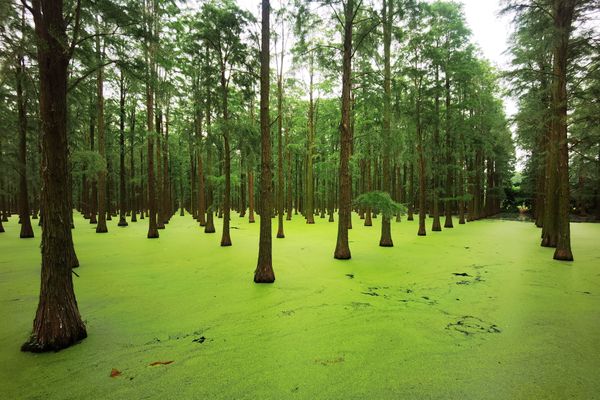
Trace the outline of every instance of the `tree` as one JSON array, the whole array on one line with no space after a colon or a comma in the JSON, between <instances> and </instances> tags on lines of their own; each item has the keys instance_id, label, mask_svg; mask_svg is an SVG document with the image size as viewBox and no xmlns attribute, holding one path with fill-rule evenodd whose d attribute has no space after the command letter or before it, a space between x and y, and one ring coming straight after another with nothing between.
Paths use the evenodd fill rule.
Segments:
<instances>
[{"instance_id":1,"label":"tree","mask_svg":"<svg viewBox=\"0 0 600 400\"><path fill-rule=\"evenodd\" d=\"M259 251L258 262L254 277L254 283L270 283L274 282L275 278L272 266L272 243L271 220L271 183L272 179L271 166L271 148L269 108L269 89L270 85L269 81L270 45L270 4L269 0L262 0L261 45L261 51L260 58L261 62L260 77L260 113L261 135L261 198L260 231Z\"/></svg>"},{"instance_id":2,"label":"tree","mask_svg":"<svg viewBox=\"0 0 600 400\"><path fill-rule=\"evenodd\" d=\"M42 121L42 174L43 184L41 196L42 209L42 260L40 296L31 336L21 348L23 351L40 352L61 350L87 337L87 332L79 312L73 288L71 265L72 260L70 254L74 253L71 229L70 191L68 185L67 109L67 83L69 62L77 41L81 2L77 3L73 28L73 36L69 42L66 32L66 26L62 1L44 2L33 0L30 6L24 3L34 18L39 68L40 94L40 117ZM65 44L70 44L65 51Z\"/></svg>"}]
</instances>

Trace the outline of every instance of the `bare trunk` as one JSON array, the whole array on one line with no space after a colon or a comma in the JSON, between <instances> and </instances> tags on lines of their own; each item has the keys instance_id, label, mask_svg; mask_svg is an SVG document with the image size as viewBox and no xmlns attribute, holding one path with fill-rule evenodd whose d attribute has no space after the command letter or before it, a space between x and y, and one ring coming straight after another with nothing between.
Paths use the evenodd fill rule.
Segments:
<instances>
[{"instance_id":1,"label":"bare trunk","mask_svg":"<svg viewBox=\"0 0 600 400\"><path fill-rule=\"evenodd\" d=\"M261 136L261 199L259 252L257 265L254 276L254 283L274 283L275 277L272 265L272 243L271 220L271 187L272 183L271 168L271 151L269 105L269 67L270 53L269 49L270 39L270 7L269 0L262 0L262 22L260 59L261 63L260 86L260 114Z\"/></svg>"}]
</instances>

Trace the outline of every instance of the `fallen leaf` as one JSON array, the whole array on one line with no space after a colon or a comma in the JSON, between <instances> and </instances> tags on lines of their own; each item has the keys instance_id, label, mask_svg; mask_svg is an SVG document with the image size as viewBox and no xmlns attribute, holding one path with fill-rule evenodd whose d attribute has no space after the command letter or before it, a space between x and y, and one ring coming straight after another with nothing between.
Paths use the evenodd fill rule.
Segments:
<instances>
[{"instance_id":1,"label":"fallen leaf","mask_svg":"<svg viewBox=\"0 0 600 400\"><path fill-rule=\"evenodd\" d=\"M156 361L149 364L150 366L163 365L167 365L172 363L175 361Z\"/></svg>"},{"instance_id":2,"label":"fallen leaf","mask_svg":"<svg viewBox=\"0 0 600 400\"><path fill-rule=\"evenodd\" d=\"M122 374L121 371L118 370L114 368L111 370L110 377L112 378L120 376Z\"/></svg>"}]
</instances>

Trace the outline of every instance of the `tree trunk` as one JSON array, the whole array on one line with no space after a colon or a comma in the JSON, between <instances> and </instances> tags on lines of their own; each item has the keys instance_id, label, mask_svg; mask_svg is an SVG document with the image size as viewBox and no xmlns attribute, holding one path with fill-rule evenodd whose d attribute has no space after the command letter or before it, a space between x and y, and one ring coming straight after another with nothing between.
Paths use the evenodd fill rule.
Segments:
<instances>
[{"instance_id":1,"label":"tree trunk","mask_svg":"<svg viewBox=\"0 0 600 400\"><path fill-rule=\"evenodd\" d=\"M155 61L155 41L148 39L145 46L147 66L146 89L147 138L147 164L148 212L149 226L147 238L151 239L160 237L157 227L157 214L156 203L154 155L154 137L156 134L154 124L154 97ZM149 38L152 30L154 15L156 12L154 6L149 10L150 14L149 21L147 21L147 34Z\"/></svg>"},{"instance_id":2,"label":"tree trunk","mask_svg":"<svg viewBox=\"0 0 600 400\"><path fill-rule=\"evenodd\" d=\"M390 58L391 36L393 13L393 0L383 0L382 7L384 60L384 93L383 116L383 128L382 130L383 138L382 142L383 146L383 182L382 189L391 196L392 190L390 179L390 147L391 125L391 65ZM382 214L381 236L379 245L383 247L393 247L393 243L391 235L391 216Z\"/></svg>"},{"instance_id":3,"label":"tree trunk","mask_svg":"<svg viewBox=\"0 0 600 400\"><path fill-rule=\"evenodd\" d=\"M102 163L102 167L98 173L97 187L98 195L98 220L96 228L96 233L104 233L108 232L106 221L107 208L106 194L107 196L107 184L106 180L107 168L105 145L104 103L103 89L104 77L104 67L99 67L97 74L97 119L98 141L98 152ZM100 36L97 36L96 43L96 50L99 64L103 63L102 56L103 49L100 43Z\"/></svg>"},{"instance_id":4,"label":"tree trunk","mask_svg":"<svg viewBox=\"0 0 600 400\"><path fill-rule=\"evenodd\" d=\"M40 297L31 335L28 341L21 347L22 351L40 352L61 350L85 338L87 334L84 324L80 316L73 288L70 254L74 253L71 228L68 174L67 105L67 82L70 53L65 50L65 43L68 43L64 18L62 1L42 2L36 0L32 2L32 11L34 18L38 52L40 91L40 118L42 122L42 157L41 161L42 181L41 203L42 215L42 263Z\"/></svg>"},{"instance_id":5,"label":"tree trunk","mask_svg":"<svg viewBox=\"0 0 600 400\"><path fill-rule=\"evenodd\" d=\"M125 86L123 70L121 70L120 81L120 151L120 194L119 198L120 202L119 219L118 226L123 227L127 226L128 224L126 220L126 205L127 201L126 196L126 184L125 179L126 175L125 166L125 118L126 118L125 111Z\"/></svg>"},{"instance_id":6,"label":"tree trunk","mask_svg":"<svg viewBox=\"0 0 600 400\"><path fill-rule=\"evenodd\" d=\"M278 176L277 199L278 228L276 238L285 238L283 223L284 205L284 191L283 168L283 73L284 49L283 45L284 41L283 23L282 26L281 38L282 44L280 60L280 69L277 84L277 97L278 119ZM270 1L264 0L268 3Z\"/></svg>"},{"instance_id":7,"label":"tree trunk","mask_svg":"<svg viewBox=\"0 0 600 400\"><path fill-rule=\"evenodd\" d=\"M223 201L223 228L221 242L221 246L231 246L232 244L230 235L231 187L231 153L229 139L229 131L228 94L228 86L225 74L227 68L222 63L221 68L222 109L223 121L223 144L224 156L223 154L224 167L225 183Z\"/></svg>"},{"instance_id":8,"label":"tree trunk","mask_svg":"<svg viewBox=\"0 0 600 400\"><path fill-rule=\"evenodd\" d=\"M134 158L135 124L135 106L132 107L130 126L130 173L131 177L130 194L129 199L130 197L131 222L137 222L137 208L136 201L138 189L135 180L135 163Z\"/></svg>"},{"instance_id":9,"label":"tree trunk","mask_svg":"<svg viewBox=\"0 0 600 400\"><path fill-rule=\"evenodd\" d=\"M352 52L353 48L352 43L352 39L353 29L352 22L354 14L354 0L348 0L344 7L345 18L344 22L343 45L342 84L342 99L340 133L339 187L339 209L338 230L336 246L334 254L334 258L339 259L350 259L351 255L348 238L348 232L351 215L351 180L349 168L349 163L351 152L352 139L351 124L351 88Z\"/></svg>"},{"instance_id":10,"label":"tree trunk","mask_svg":"<svg viewBox=\"0 0 600 400\"><path fill-rule=\"evenodd\" d=\"M440 149L439 151L440 143L439 137L440 131L440 107L439 84L439 66L436 64L435 71L435 97L434 101L435 109L435 121L434 132L432 166L432 181L433 185L432 196L432 210L433 214L432 231L442 231L439 212L439 180L438 176L440 164Z\"/></svg>"},{"instance_id":11,"label":"tree trunk","mask_svg":"<svg viewBox=\"0 0 600 400\"><path fill-rule=\"evenodd\" d=\"M25 66L23 56L19 55L17 58L16 73L16 85L18 113L19 131L19 151L18 155L19 191L19 215L21 227L20 232L20 238L33 238L34 234L30 219L27 174L27 124L26 101L23 91L23 81L25 78Z\"/></svg>"},{"instance_id":12,"label":"tree trunk","mask_svg":"<svg viewBox=\"0 0 600 400\"><path fill-rule=\"evenodd\" d=\"M570 222L569 163L567 128L567 70L569 42L573 19L576 0L554 0L553 7L554 24L556 33L554 41L554 67L552 93L552 106L556 145L558 154L558 169L554 171L557 175L558 196L557 213L557 241L554 256L555 260L573 261L570 239Z\"/></svg>"},{"instance_id":13,"label":"tree trunk","mask_svg":"<svg viewBox=\"0 0 600 400\"><path fill-rule=\"evenodd\" d=\"M259 252L257 266L254 276L254 283L271 283L275 281L275 277L272 265L272 243L271 220L271 187L272 183L271 168L271 150L269 106L269 72L270 52L269 48L270 42L270 5L269 0L262 0L262 23L260 60L261 64L260 73L260 114L261 136L261 199Z\"/></svg>"}]
</instances>

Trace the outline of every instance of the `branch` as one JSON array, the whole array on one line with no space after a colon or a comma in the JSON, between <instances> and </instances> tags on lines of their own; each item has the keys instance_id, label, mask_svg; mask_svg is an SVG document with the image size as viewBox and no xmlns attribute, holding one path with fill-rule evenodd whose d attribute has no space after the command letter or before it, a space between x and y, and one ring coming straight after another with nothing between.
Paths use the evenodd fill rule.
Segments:
<instances>
[{"instance_id":1,"label":"branch","mask_svg":"<svg viewBox=\"0 0 600 400\"><path fill-rule=\"evenodd\" d=\"M354 55L362 43L363 40L378 26L380 22L378 20L377 22L373 24L373 26L366 31L359 39L354 47L354 49L351 55L351 58L355 57L354 56Z\"/></svg>"},{"instance_id":2,"label":"branch","mask_svg":"<svg viewBox=\"0 0 600 400\"><path fill-rule=\"evenodd\" d=\"M68 58L71 59L75 49L77 42L78 44L77 39L79 32L80 28L81 10L81 0L77 0L75 15L75 23L73 31L73 35L71 43L69 47L68 54Z\"/></svg>"},{"instance_id":3,"label":"branch","mask_svg":"<svg viewBox=\"0 0 600 400\"><path fill-rule=\"evenodd\" d=\"M98 65L93 68L89 70L84 74L75 80L72 84L68 86L67 92L69 92L73 89L82 81L95 72L99 69L114 63L118 63L118 60L111 60L99 65Z\"/></svg>"}]
</instances>

